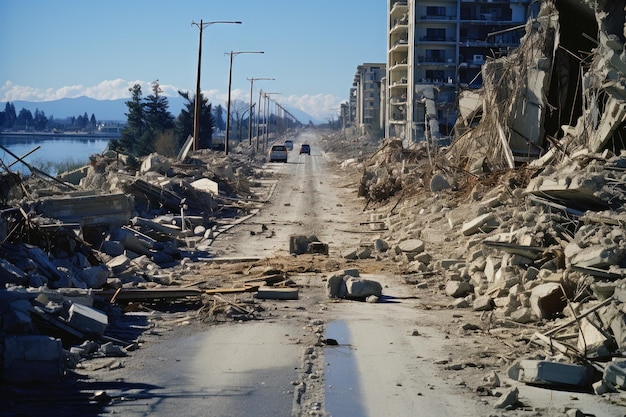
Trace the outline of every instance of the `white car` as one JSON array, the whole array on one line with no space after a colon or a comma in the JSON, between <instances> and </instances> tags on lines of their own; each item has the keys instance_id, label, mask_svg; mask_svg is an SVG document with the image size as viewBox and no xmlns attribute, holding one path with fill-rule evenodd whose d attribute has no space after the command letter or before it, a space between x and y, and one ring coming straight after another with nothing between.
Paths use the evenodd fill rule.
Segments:
<instances>
[{"instance_id":1,"label":"white car","mask_svg":"<svg viewBox=\"0 0 626 417\"><path fill-rule=\"evenodd\" d=\"M269 158L270 162L279 161L285 162L286 164L288 157L288 151L285 145L273 145L270 150L269 153Z\"/></svg>"},{"instance_id":2,"label":"white car","mask_svg":"<svg viewBox=\"0 0 626 417\"><path fill-rule=\"evenodd\" d=\"M284 142L284 146L286 147L288 151L292 151L293 149L293 141L291 140L285 140Z\"/></svg>"}]
</instances>

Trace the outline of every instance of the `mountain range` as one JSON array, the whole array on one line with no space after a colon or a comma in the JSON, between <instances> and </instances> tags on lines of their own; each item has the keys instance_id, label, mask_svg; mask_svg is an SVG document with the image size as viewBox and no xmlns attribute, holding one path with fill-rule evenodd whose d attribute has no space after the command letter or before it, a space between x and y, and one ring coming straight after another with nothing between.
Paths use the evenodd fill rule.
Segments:
<instances>
[{"instance_id":1,"label":"mountain range","mask_svg":"<svg viewBox=\"0 0 626 417\"><path fill-rule=\"evenodd\" d=\"M29 110L34 115L36 110L43 111L48 118L52 116L56 119L63 119L74 116L75 117L86 113L90 118L93 113L98 121L126 121L128 108L125 103L129 98L113 100L99 100L83 96L76 98L65 98L53 101L37 102L33 102L20 100L10 101L18 115L22 108ZM300 123L307 124L311 121L316 124L322 123L301 110L284 106ZM176 117L184 106L184 99L180 96L176 97L168 97L169 111ZM0 111L4 111L7 102L0 102Z\"/></svg>"}]
</instances>

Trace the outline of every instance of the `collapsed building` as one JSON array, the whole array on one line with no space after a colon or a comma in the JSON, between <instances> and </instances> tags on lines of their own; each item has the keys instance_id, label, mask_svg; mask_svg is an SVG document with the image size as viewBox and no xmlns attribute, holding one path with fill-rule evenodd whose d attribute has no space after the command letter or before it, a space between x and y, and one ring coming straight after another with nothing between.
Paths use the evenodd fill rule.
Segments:
<instances>
[{"instance_id":1,"label":"collapsed building","mask_svg":"<svg viewBox=\"0 0 626 417\"><path fill-rule=\"evenodd\" d=\"M546 349L547 353L511 363L509 376L527 383L592 388L599 394L625 388L626 316L626 220L623 213L626 200L626 97L625 2L566 0L542 2L539 16L528 21L520 47L504 57L487 61L482 68L483 88L461 93L454 140L448 148L435 148L427 141L403 150L400 140L388 139L380 151L360 161L363 173L359 191L373 209L371 227L381 231L384 242L372 242L373 252L405 264L407 272L423 280L432 277L453 300L452 307L485 312L503 329L516 322L523 334L529 332L528 324L553 327L546 332L531 329L527 340ZM449 242L454 240L456 248L449 250ZM421 248L407 252L405 246Z\"/></svg>"},{"instance_id":2,"label":"collapsed building","mask_svg":"<svg viewBox=\"0 0 626 417\"><path fill-rule=\"evenodd\" d=\"M104 335L116 324L108 320L121 315L120 306L114 301L199 299L203 292L200 288L166 289L184 275L186 263L207 257L212 239L220 233L217 218L232 218L255 207L248 179L252 177L251 168L243 162L206 151L181 159L152 154L141 160L111 151L106 151L99 155L93 155L89 165L72 172L53 177L29 166L33 175L25 176L8 170L0 175L0 330L0 379L15 383L55 380L81 360L96 355L122 356L134 346L132 342Z\"/></svg>"},{"instance_id":3,"label":"collapsed building","mask_svg":"<svg viewBox=\"0 0 626 417\"><path fill-rule=\"evenodd\" d=\"M562 160L581 147L595 153L607 149L617 152L624 148L623 138L625 115L624 109L626 56L624 50L624 2L570 0L543 2L540 14L526 24L526 34L518 48L508 56L486 62L482 69L483 86L480 90L464 93L459 98L460 117L455 127L457 137L448 154L459 165L467 155L473 156L465 162L465 169L482 159L491 170L514 167L522 163L540 159L536 164Z\"/></svg>"}]
</instances>

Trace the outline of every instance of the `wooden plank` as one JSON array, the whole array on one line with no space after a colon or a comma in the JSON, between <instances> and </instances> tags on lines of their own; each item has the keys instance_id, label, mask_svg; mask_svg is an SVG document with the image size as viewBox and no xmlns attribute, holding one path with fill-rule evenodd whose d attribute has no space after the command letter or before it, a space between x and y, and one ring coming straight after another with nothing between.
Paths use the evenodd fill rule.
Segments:
<instances>
[{"instance_id":1,"label":"wooden plank","mask_svg":"<svg viewBox=\"0 0 626 417\"><path fill-rule=\"evenodd\" d=\"M131 301L157 299L174 299L195 296L200 296L203 290L197 289L165 288L156 288L154 289L122 289L121 291L115 290L93 290L92 294L101 296L106 300L112 300L114 296L116 301Z\"/></svg>"},{"instance_id":2,"label":"wooden plank","mask_svg":"<svg viewBox=\"0 0 626 417\"><path fill-rule=\"evenodd\" d=\"M259 288L259 286L245 286L247 287L229 288L218 288L214 289L204 290L204 293L209 294L222 294L239 293L256 292Z\"/></svg>"},{"instance_id":3,"label":"wooden plank","mask_svg":"<svg viewBox=\"0 0 626 417\"><path fill-rule=\"evenodd\" d=\"M264 287L260 287L255 297L261 299L287 300L297 300L299 296L299 292L298 288L284 288Z\"/></svg>"}]
</instances>

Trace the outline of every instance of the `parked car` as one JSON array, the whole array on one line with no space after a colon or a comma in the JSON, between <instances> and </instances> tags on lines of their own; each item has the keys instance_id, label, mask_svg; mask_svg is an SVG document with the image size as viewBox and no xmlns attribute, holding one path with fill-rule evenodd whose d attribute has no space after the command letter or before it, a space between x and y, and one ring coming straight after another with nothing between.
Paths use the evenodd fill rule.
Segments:
<instances>
[{"instance_id":1,"label":"parked car","mask_svg":"<svg viewBox=\"0 0 626 417\"><path fill-rule=\"evenodd\" d=\"M306 144L301 144L299 152L299 154L305 154L310 155L311 150L310 149L310 145L305 143Z\"/></svg>"},{"instance_id":2,"label":"parked car","mask_svg":"<svg viewBox=\"0 0 626 417\"><path fill-rule=\"evenodd\" d=\"M285 162L286 164L288 157L288 152L287 148L283 145L273 145L270 150L269 153L269 158L270 162L279 161Z\"/></svg>"},{"instance_id":3,"label":"parked car","mask_svg":"<svg viewBox=\"0 0 626 417\"><path fill-rule=\"evenodd\" d=\"M291 140L285 140L284 142L284 146L286 147L288 151L292 151L293 149L293 141Z\"/></svg>"}]
</instances>

